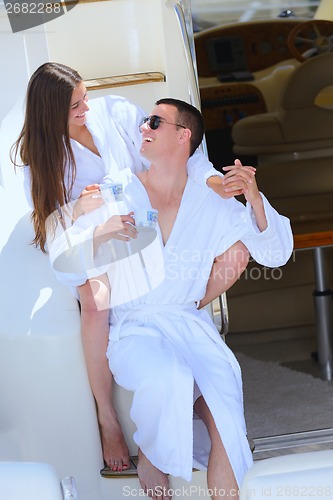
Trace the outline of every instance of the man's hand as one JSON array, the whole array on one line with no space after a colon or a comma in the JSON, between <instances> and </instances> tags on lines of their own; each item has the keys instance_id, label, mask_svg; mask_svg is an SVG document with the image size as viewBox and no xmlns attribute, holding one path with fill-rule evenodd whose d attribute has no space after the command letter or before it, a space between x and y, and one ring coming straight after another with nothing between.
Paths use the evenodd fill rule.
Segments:
<instances>
[{"instance_id":1,"label":"man's hand","mask_svg":"<svg viewBox=\"0 0 333 500\"><path fill-rule=\"evenodd\" d=\"M224 178L225 183L226 187L226 191L229 192L229 188L233 192L238 186L241 190L241 194L245 195L245 198L252 206L261 200L261 198L255 177L256 169L251 166L243 166L239 159L236 159L233 166L223 167L223 170L228 171Z\"/></svg>"},{"instance_id":2,"label":"man's hand","mask_svg":"<svg viewBox=\"0 0 333 500\"><path fill-rule=\"evenodd\" d=\"M248 193L249 186L253 181L256 170L254 167L248 166L243 166L239 160L235 160L234 165L223 167L223 170L227 172L224 177L214 176L210 177L207 181L208 186L212 188L217 194L226 199L243 194Z\"/></svg>"},{"instance_id":3,"label":"man's hand","mask_svg":"<svg viewBox=\"0 0 333 500\"><path fill-rule=\"evenodd\" d=\"M229 198L238 195L243 194L246 200L251 205L256 219L257 225L260 231L264 231L267 227L267 220L265 215L263 202L255 178L256 168L249 166L243 166L240 160L236 159L234 165L223 167L223 170L227 172L218 184L211 186L217 194L218 194L223 198ZM207 182L217 177L210 177Z\"/></svg>"},{"instance_id":4,"label":"man's hand","mask_svg":"<svg viewBox=\"0 0 333 500\"><path fill-rule=\"evenodd\" d=\"M130 214L124 215L115 215L106 220L106 221L95 228L94 235L94 242L98 244L109 241L111 239L116 239L126 241L128 241L132 238L137 238L137 230L135 226L135 221L133 217L133 212L128 213Z\"/></svg>"},{"instance_id":5,"label":"man's hand","mask_svg":"<svg viewBox=\"0 0 333 500\"><path fill-rule=\"evenodd\" d=\"M239 181L236 179L243 179L245 186L243 193L246 200L251 206L256 219L257 226L261 232L265 230L268 224L265 213L263 201L258 188L255 177L256 168L249 166L243 166L239 160L235 160L234 166L224 167L228 172L225 176L226 182L232 184Z\"/></svg>"}]
</instances>

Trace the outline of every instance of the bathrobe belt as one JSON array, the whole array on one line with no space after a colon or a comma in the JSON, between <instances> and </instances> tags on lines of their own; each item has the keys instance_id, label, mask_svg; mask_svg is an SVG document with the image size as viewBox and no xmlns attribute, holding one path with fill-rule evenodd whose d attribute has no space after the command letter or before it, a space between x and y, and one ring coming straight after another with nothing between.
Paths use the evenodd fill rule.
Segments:
<instances>
[{"instance_id":1,"label":"bathrobe belt","mask_svg":"<svg viewBox=\"0 0 333 500\"><path fill-rule=\"evenodd\" d=\"M116 307L112 310L111 314L110 341L116 341L120 339L120 332L124 323L139 321L146 317L149 319L153 316L161 314L173 314L179 317L182 317L198 323L206 330L210 329L208 323L201 318L195 302L183 304L141 304L130 309L127 309Z\"/></svg>"}]
</instances>

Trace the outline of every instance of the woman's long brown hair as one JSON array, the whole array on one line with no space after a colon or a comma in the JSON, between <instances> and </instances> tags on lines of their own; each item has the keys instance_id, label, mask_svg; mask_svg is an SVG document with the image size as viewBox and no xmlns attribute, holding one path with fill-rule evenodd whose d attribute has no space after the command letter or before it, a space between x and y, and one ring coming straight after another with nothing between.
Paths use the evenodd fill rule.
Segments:
<instances>
[{"instance_id":1,"label":"woman's long brown hair","mask_svg":"<svg viewBox=\"0 0 333 500\"><path fill-rule=\"evenodd\" d=\"M48 62L39 67L31 77L27 90L25 120L20 134L11 151L11 156L14 166L29 166L31 182L31 191L33 206L32 218L35 234L33 243L45 253L46 237L46 229L45 225L47 217L58 208L69 202L72 188L76 173L75 157L71 148L68 125L68 118L71 98L73 91L82 80L81 76L74 70L64 65L51 62ZM16 162L19 155L21 163Z\"/></svg>"}]
</instances>

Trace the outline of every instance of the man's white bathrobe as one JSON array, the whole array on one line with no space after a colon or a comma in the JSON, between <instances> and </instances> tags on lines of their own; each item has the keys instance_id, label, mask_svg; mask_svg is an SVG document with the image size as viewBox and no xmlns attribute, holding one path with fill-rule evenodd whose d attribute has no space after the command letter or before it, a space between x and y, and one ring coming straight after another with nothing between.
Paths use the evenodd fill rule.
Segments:
<instances>
[{"instance_id":1,"label":"man's white bathrobe","mask_svg":"<svg viewBox=\"0 0 333 500\"><path fill-rule=\"evenodd\" d=\"M207 177L216 173L201 153L197 152L189 161L189 175L195 174L195 178L203 184L196 184L189 178L176 222L167 244L163 247L160 233L157 229L165 275L161 283L152 276L148 277L155 285L150 292L140 296L136 295L124 303L123 296L117 302L117 284L120 275L118 266L111 264L109 274L114 304L112 317L108 353L110 367L118 383L135 392L132 411L132 417L138 428L134 439L154 465L168 473L190 480L193 465L206 467L210 441L201 421L193 418L193 394L194 380L205 398L213 414L239 484L252 459L247 442L244 420L240 369L232 353L220 338L208 314L197 310L195 305L204 295L208 277L214 258L240 239L245 243L255 260L265 265L276 266L284 264L291 254L292 239L288 220L278 215L264 198L269 227L260 234L253 222L250 208L246 209L234 199L223 200L203 185ZM99 157L72 140L76 161L77 173L71 196L76 199L87 184L102 182L105 176L113 177L119 170L129 168L136 173L144 168L144 161L139 154L141 139L138 126L144 113L123 98L109 96L91 101L87 124L101 156ZM129 209L150 207L149 199L142 185L126 171L125 199ZM78 286L94 275L92 270L86 273L84 259L78 269L61 269L57 274L59 279L70 286ZM85 251L90 252L94 225L87 227ZM121 276L130 292L133 288L134 277L124 271ZM81 224L79 220L72 227L69 223L64 234L73 232L75 241ZM66 254L61 246L55 244L54 260ZM69 247L69 260L75 255ZM53 240L57 243L63 239L61 235ZM77 248L80 253L80 236ZM96 275L102 272L99 266Z\"/></svg>"},{"instance_id":2,"label":"man's white bathrobe","mask_svg":"<svg viewBox=\"0 0 333 500\"><path fill-rule=\"evenodd\" d=\"M244 418L241 374L236 358L220 337L207 311L197 310L196 304L203 298L214 259L239 240L245 244L254 259L262 265L273 267L284 265L292 253L293 243L289 220L277 213L262 194L268 226L262 233L258 230L250 205L245 206L233 198L226 200L188 178L177 217L168 240L164 246L158 225L150 245L141 244L142 250L122 259L109 258L109 250L114 255L114 245L128 245L113 239L93 254L93 229L112 214L115 206L104 206L79 218L67 231L56 238L50 249L51 261L58 266L57 273L62 281L73 287L104 272L108 273L111 290L111 321L109 345L107 352L110 368L118 384L135 393L130 415L137 427L134 439L143 452L154 465L164 472L190 480L193 466L199 468L207 467L210 443L206 428L193 413L193 399L202 393L213 415L239 485L246 471L253 462L247 439ZM143 184L129 169L124 169L117 177L124 189L123 213L153 208ZM134 246L140 249L141 228ZM67 251L67 237L72 243L72 250ZM142 280L147 277L148 289L144 288Z\"/></svg>"},{"instance_id":3,"label":"man's white bathrobe","mask_svg":"<svg viewBox=\"0 0 333 500\"><path fill-rule=\"evenodd\" d=\"M110 368L118 384L135 393L130 415L137 427L134 439L142 451L155 466L165 472L191 481L192 466L203 469L207 467L210 442L205 426L193 413L193 399L202 393L212 413L239 485L253 461L247 439L244 419L241 371L235 357L219 335L208 313L204 310L197 310L196 304L204 295L213 260L238 240L242 240L255 260L264 265L273 267L283 265L291 255L293 244L289 220L277 213L262 195L268 223L266 231L260 233L253 218L250 206L245 207L234 199L224 200L211 191L195 183L189 177L177 217L168 241L163 245L159 227L157 231L165 270L165 278L162 283L143 296L112 308L109 346L107 352ZM128 172L123 172L125 200L129 209L152 208L146 190L137 177ZM118 294L110 273L111 294ZM132 285L133 276L127 274L122 277L129 280L128 287Z\"/></svg>"}]
</instances>

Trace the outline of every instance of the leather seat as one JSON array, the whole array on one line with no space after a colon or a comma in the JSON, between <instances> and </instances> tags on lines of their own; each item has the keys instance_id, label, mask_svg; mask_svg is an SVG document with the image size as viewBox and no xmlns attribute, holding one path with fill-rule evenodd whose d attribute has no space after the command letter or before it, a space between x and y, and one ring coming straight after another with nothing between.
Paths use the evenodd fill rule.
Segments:
<instances>
[{"instance_id":1,"label":"leather seat","mask_svg":"<svg viewBox=\"0 0 333 500\"><path fill-rule=\"evenodd\" d=\"M258 155L295 153L309 151L320 156L319 150L323 150L333 148L333 107L329 108L329 103L318 104L317 96L325 88L333 85L333 52L320 55L306 61L296 68L287 80L280 99L279 108L276 112L255 115L242 119L235 124L232 130L232 136L234 143L234 152L240 155L245 154Z\"/></svg>"},{"instance_id":2,"label":"leather seat","mask_svg":"<svg viewBox=\"0 0 333 500\"><path fill-rule=\"evenodd\" d=\"M258 461L247 472L240 489L239 500L251 500L256 499L269 500L278 500L281 498L296 499L325 498L332 498L333 484L333 450L322 450L320 451L306 452L274 457Z\"/></svg>"}]
</instances>

